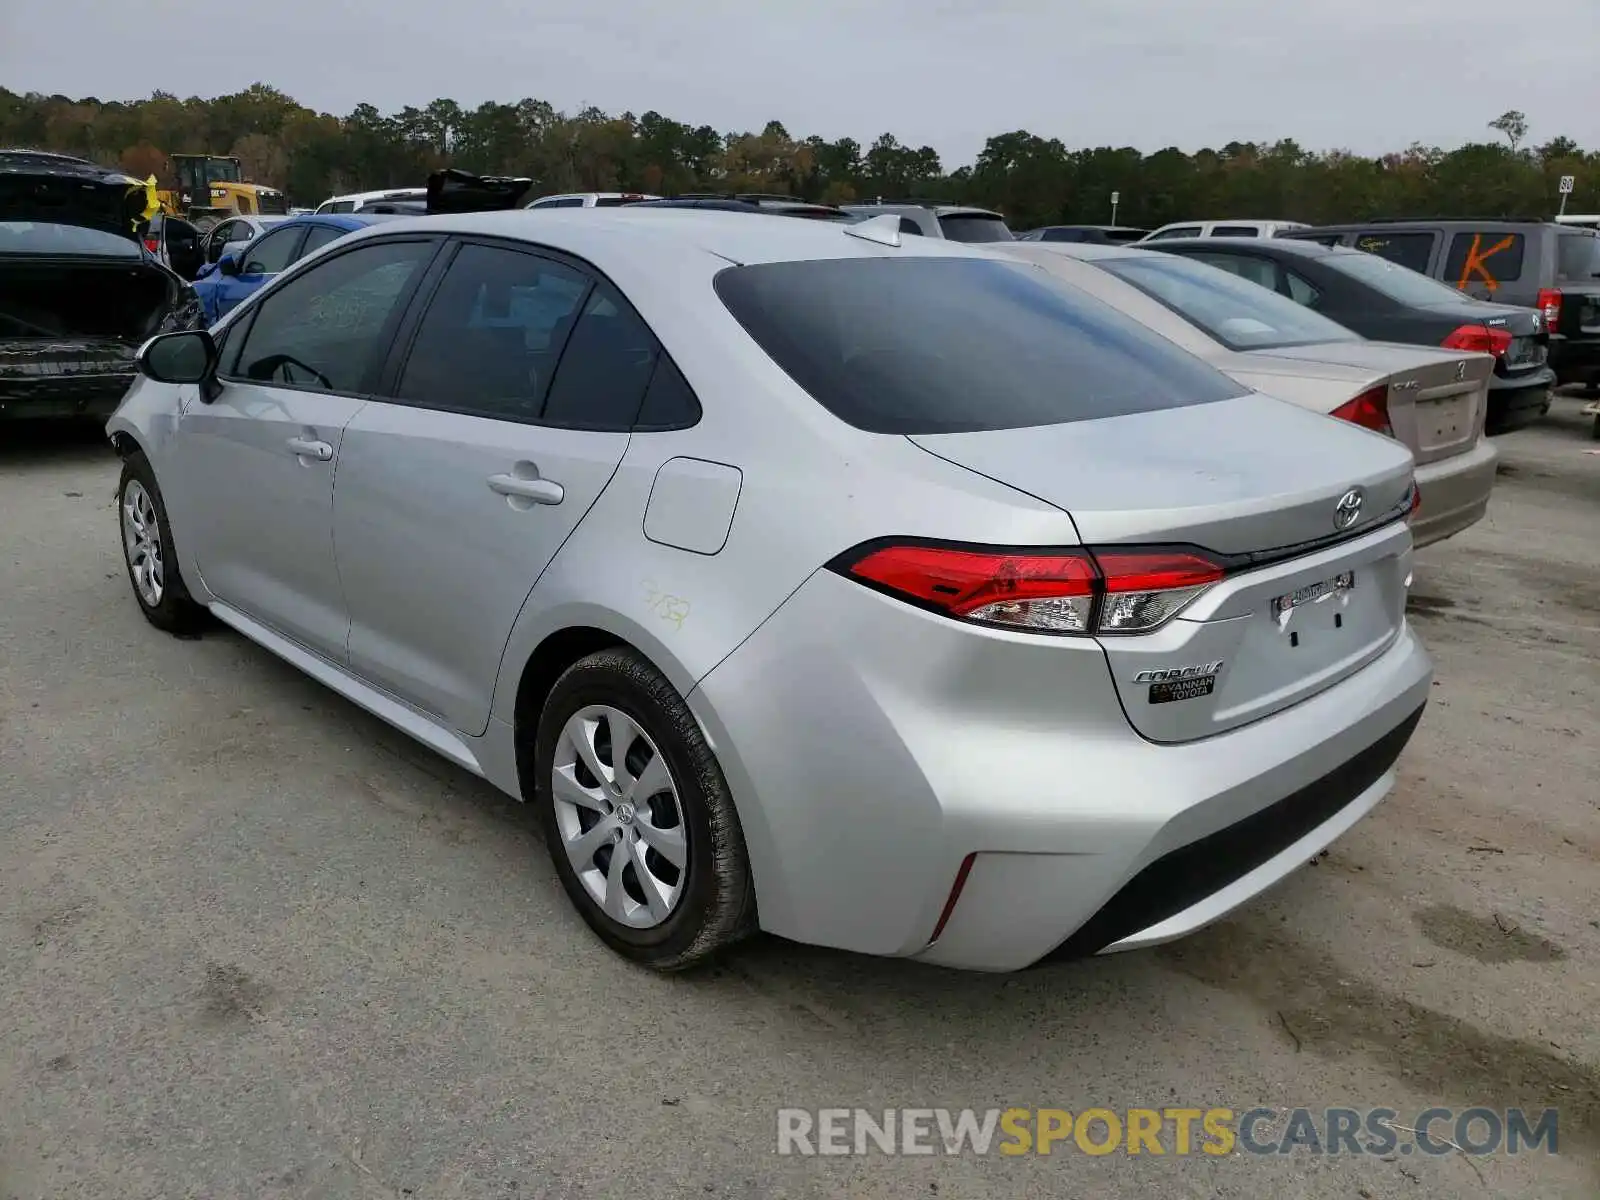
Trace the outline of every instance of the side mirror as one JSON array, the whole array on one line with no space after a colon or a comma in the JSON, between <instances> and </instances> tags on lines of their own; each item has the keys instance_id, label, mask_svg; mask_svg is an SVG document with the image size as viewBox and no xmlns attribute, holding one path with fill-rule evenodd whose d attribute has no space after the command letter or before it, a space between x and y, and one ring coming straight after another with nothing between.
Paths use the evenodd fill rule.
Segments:
<instances>
[{"instance_id":1,"label":"side mirror","mask_svg":"<svg viewBox=\"0 0 1600 1200\"><path fill-rule=\"evenodd\" d=\"M217 261L217 268L222 275L237 276L241 274L240 263L233 252L226 252Z\"/></svg>"},{"instance_id":2,"label":"side mirror","mask_svg":"<svg viewBox=\"0 0 1600 1200\"><path fill-rule=\"evenodd\" d=\"M146 342L137 353L136 361L141 374L154 381L171 384L200 384L210 377L216 368L218 357L216 345L208 330L181 331L157 335Z\"/></svg>"}]
</instances>

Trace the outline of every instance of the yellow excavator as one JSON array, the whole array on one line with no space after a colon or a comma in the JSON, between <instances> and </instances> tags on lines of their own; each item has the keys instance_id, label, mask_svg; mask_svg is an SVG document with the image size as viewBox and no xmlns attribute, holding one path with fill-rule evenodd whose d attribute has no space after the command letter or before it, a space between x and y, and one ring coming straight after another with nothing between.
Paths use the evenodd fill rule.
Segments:
<instances>
[{"instance_id":1,"label":"yellow excavator","mask_svg":"<svg viewBox=\"0 0 1600 1200\"><path fill-rule=\"evenodd\" d=\"M161 213L186 219L204 231L226 218L237 215L281 215L287 212L286 196L280 190L244 181L239 157L172 153L169 157L175 188L155 190Z\"/></svg>"}]
</instances>

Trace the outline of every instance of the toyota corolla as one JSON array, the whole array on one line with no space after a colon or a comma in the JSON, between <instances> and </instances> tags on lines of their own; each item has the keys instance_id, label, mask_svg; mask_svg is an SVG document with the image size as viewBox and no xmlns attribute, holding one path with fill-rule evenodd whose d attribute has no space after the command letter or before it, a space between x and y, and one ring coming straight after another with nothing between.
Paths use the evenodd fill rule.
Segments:
<instances>
[{"instance_id":1,"label":"toyota corolla","mask_svg":"<svg viewBox=\"0 0 1600 1200\"><path fill-rule=\"evenodd\" d=\"M1253 392L1115 310L1034 266L949 242L900 236L893 217L842 226L755 215L622 210L433 216L361 231L285 272L213 329L163 335L140 350L142 376L108 426L123 459L118 520L134 597L153 626L178 632L216 618L537 811L554 867L581 917L615 951L660 970L690 967L759 928L807 942L989 971L1153 944L1191 931L1249 899L1310 858L1383 799L1427 697L1432 668L1403 615L1411 568L1412 457L1397 441Z\"/></svg>"}]
</instances>

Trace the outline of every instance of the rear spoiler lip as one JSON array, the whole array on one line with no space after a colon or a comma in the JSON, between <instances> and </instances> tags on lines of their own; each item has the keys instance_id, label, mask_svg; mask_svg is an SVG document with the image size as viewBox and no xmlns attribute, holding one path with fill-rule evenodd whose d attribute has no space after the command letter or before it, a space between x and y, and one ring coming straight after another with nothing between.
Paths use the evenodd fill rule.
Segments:
<instances>
[{"instance_id":1,"label":"rear spoiler lip","mask_svg":"<svg viewBox=\"0 0 1600 1200\"><path fill-rule=\"evenodd\" d=\"M449 167L432 173L428 176L426 210L430 214L454 214L508 210L519 207L519 203L533 185L533 180L523 177L483 176Z\"/></svg>"}]
</instances>

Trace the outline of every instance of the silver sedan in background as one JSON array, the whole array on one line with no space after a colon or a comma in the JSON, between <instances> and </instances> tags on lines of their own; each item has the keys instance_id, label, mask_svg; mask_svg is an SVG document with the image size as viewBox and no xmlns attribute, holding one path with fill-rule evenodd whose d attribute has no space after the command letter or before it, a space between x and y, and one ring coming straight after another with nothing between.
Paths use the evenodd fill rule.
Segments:
<instances>
[{"instance_id":1,"label":"silver sedan in background","mask_svg":"<svg viewBox=\"0 0 1600 1200\"><path fill-rule=\"evenodd\" d=\"M1498 453L1484 431L1494 359L1486 354L1371 341L1287 298L1203 262L1132 248L1064 243L1012 243L1004 249L1097 296L1252 388L1399 439L1415 456L1421 506L1412 523L1416 546L1426 546L1468 528L1485 514L1494 481Z\"/></svg>"},{"instance_id":2,"label":"silver sedan in background","mask_svg":"<svg viewBox=\"0 0 1600 1200\"><path fill-rule=\"evenodd\" d=\"M625 210L494 213L395 220L352 235L284 272L211 330L162 336L141 350L142 376L108 425L121 456L120 527L134 598L154 627L181 632L215 617L448 758L535 805L554 867L581 917L615 951L660 970L688 968L759 928L806 942L984 970L1150 945L1211 922L1301 865L1383 799L1427 698L1433 669L1404 618L1411 566L1412 457L1398 441L1254 392L1086 292L992 251L900 234L894 215L843 226L746 213Z\"/></svg>"}]
</instances>

